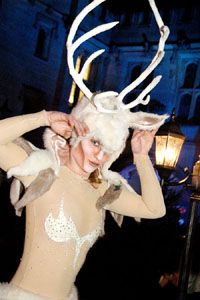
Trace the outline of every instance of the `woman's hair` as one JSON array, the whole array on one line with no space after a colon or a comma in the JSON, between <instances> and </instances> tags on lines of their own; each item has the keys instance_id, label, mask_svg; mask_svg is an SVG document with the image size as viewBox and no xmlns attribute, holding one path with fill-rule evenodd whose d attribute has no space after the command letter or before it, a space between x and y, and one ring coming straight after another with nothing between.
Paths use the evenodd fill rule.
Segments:
<instances>
[{"instance_id":1,"label":"woman's hair","mask_svg":"<svg viewBox=\"0 0 200 300\"><path fill-rule=\"evenodd\" d=\"M97 189L102 182L102 181L99 177L100 172L99 171L97 168L96 170L91 173L88 179L90 183L93 187Z\"/></svg>"}]
</instances>

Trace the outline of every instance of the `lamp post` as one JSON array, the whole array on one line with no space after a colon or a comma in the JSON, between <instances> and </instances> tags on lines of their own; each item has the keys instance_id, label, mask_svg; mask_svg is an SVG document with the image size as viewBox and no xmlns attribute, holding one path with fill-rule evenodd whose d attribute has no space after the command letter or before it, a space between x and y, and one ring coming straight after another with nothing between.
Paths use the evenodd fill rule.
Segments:
<instances>
[{"instance_id":1,"label":"lamp post","mask_svg":"<svg viewBox=\"0 0 200 300\"><path fill-rule=\"evenodd\" d=\"M191 260L192 244L194 236L194 230L196 223L198 209L198 205L200 201L200 160L198 160L195 164L193 168L193 171L191 176L192 178L190 187L192 192L190 199L190 209L187 228L185 244L183 251L181 262L180 274L179 279L179 291L178 300L186 300L187 296L188 285L190 273L191 264Z\"/></svg>"},{"instance_id":2,"label":"lamp post","mask_svg":"<svg viewBox=\"0 0 200 300\"><path fill-rule=\"evenodd\" d=\"M185 139L185 137L182 133L179 126L175 120L175 110L173 109L170 119L170 121L161 126L158 131L155 137L156 142L155 145L155 160L156 158L155 166L161 178L161 186L167 183L168 178L172 171L175 170L178 159ZM183 181L176 183L177 184L183 183L188 177Z\"/></svg>"},{"instance_id":3,"label":"lamp post","mask_svg":"<svg viewBox=\"0 0 200 300\"><path fill-rule=\"evenodd\" d=\"M176 166L185 138L181 131L179 126L175 120L175 112L173 109L171 116L170 121L161 126L157 133L155 137L156 141L155 155L156 161L155 166L161 178L161 185L164 192L164 185L180 185L186 182L191 175L192 177L192 183L189 187L191 188L192 194L190 198L190 209L187 228L185 243L181 259L180 266L179 287L178 300L186 300L187 294L188 285L191 263L191 257L192 241L194 234L193 230L194 228L196 219L198 204L200 201L200 160L196 162L194 166L192 176L187 167L183 170L186 174L185 178L177 182L169 182L169 177L171 173L175 170Z\"/></svg>"},{"instance_id":4,"label":"lamp post","mask_svg":"<svg viewBox=\"0 0 200 300\"><path fill-rule=\"evenodd\" d=\"M165 195L165 187L169 185L178 185L182 184L187 180L189 176L189 172L187 168L185 169L188 173L185 178L177 182L172 182L174 183L169 182L169 177L171 173L175 170L176 166L183 144L185 140L185 136L182 133L179 126L175 120L175 110L173 109L170 120L160 127L155 137L155 166L158 171L159 175L161 179L161 185L163 192L164 197ZM181 287L182 285L181 290L185 292L186 276L182 275L185 277L178 281ZM181 269L182 267L181 276L185 271L186 264L183 268L183 259L181 262ZM188 258L188 253L184 256ZM184 300L180 298L179 300ZM184 289L183 287L184 284Z\"/></svg>"}]
</instances>

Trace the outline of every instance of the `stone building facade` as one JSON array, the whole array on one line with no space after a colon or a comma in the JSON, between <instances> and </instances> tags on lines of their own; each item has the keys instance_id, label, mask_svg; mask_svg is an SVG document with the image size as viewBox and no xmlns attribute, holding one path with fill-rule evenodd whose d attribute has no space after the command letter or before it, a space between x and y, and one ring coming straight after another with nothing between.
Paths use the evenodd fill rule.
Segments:
<instances>
[{"instance_id":1,"label":"stone building facade","mask_svg":"<svg viewBox=\"0 0 200 300\"><path fill-rule=\"evenodd\" d=\"M68 72L66 61L66 40L71 23L79 11L91 1L85 0L62 0L58 1L48 0L1 0L0 5L0 79L0 118L37 111L44 108L49 109L57 109L69 112L73 104L68 103L72 85L72 80ZM162 78L159 84L151 93L151 101L148 107L138 108L160 113L170 113L175 106L177 119L181 122L181 128L186 137L179 164L192 168L193 163L197 160L200 149L199 134L200 128L200 39L200 5L194 0L189 5L184 6L173 4L163 6L162 2L156 1L164 21L170 27L170 35L165 46L165 56L162 62L146 80L126 97L125 101L129 101L139 94L151 79L157 75L161 74ZM92 63L87 80L87 84L92 91L104 91L109 90L120 91L139 75L151 61L157 48L159 36L159 32L147 1L140 7L131 7L131 2L125 1L127 8L113 5L113 1L103 3L92 11L81 24L77 32L77 38L97 25L116 20L120 20L119 24L111 30L94 37L82 44L75 54L74 63L80 58L82 64L90 54L99 49L105 49L104 53ZM76 87L76 92L73 96L76 103L79 93Z\"/></svg>"}]
</instances>

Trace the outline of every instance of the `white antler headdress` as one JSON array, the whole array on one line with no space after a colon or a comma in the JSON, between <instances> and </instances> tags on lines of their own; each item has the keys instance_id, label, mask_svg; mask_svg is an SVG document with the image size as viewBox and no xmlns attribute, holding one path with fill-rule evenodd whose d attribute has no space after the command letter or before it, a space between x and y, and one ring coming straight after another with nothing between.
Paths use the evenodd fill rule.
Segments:
<instances>
[{"instance_id":1,"label":"white antler headdress","mask_svg":"<svg viewBox=\"0 0 200 300\"><path fill-rule=\"evenodd\" d=\"M164 46L170 30L165 26L159 13L154 0L148 0L160 32L160 37L157 51L151 62L143 73L135 80L119 93L112 91L108 91L100 93L92 93L85 84L83 80L84 73L89 64L97 57L104 52L104 49L98 50L89 56L79 73L77 71L74 65L73 56L75 51L81 44L97 34L105 31L115 26L119 22L113 22L97 26L74 41L75 35L80 24L87 14L105 0L94 0L81 11L74 20L68 35L67 44L67 59L70 73L75 82L86 96L76 106L71 112L77 119L85 121L90 129L90 134L99 138L107 149L111 152L114 152L109 162L105 164L102 171L105 178L115 181L113 177L108 169L112 163L119 155L123 150L129 133L128 128L139 128L145 130L151 130L157 128L163 124L168 115L159 115L141 112L132 112L129 110L139 104L147 104L150 99L149 92L157 85L162 76L155 77L152 81L141 93L135 100L128 104L123 103L124 97L146 79L149 74L154 70L161 61L164 56Z\"/></svg>"}]
</instances>

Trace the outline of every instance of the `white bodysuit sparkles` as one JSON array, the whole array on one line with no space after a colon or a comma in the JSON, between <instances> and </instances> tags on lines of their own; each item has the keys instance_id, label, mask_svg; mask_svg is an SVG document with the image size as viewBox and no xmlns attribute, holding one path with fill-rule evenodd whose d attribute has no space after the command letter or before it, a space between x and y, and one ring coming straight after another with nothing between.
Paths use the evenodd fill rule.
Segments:
<instances>
[{"instance_id":1,"label":"white bodysuit sparkles","mask_svg":"<svg viewBox=\"0 0 200 300\"><path fill-rule=\"evenodd\" d=\"M44 223L46 233L50 239L56 242L66 242L72 239L75 241L75 255L73 263L74 270L75 269L77 260L80 253L81 247L84 243L86 241L88 241L91 247L96 240L100 233L102 229L102 225L100 225L95 229L89 233L81 237L78 232L75 224L70 216L68 217L65 216L64 211L63 205L63 201L62 199L61 204L59 210L59 214L57 218L53 218L52 213L49 214L45 220L45 225Z\"/></svg>"}]
</instances>

